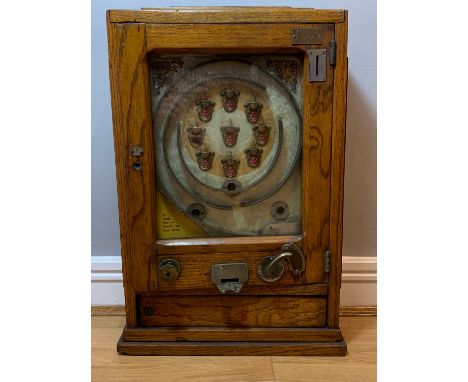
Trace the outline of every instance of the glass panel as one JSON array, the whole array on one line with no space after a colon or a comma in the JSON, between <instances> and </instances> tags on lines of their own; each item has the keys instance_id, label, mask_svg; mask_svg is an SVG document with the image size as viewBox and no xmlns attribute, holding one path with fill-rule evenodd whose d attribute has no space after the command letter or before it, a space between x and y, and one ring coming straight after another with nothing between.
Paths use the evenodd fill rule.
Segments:
<instances>
[{"instance_id":1,"label":"glass panel","mask_svg":"<svg viewBox=\"0 0 468 382\"><path fill-rule=\"evenodd\" d=\"M300 160L302 128L302 58L296 55L222 56L156 56L151 59L152 102L158 185L157 209L158 219L158 237L162 239L216 236L284 235L301 233L301 189Z\"/></svg>"}]
</instances>

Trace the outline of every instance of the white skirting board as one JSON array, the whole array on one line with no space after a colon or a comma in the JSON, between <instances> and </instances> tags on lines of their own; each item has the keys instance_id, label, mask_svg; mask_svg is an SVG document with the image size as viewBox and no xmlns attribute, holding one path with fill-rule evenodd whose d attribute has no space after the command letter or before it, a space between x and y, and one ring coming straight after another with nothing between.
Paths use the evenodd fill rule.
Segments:
<instances>
[{"instance_id":1,"label":"white skirting board","mask_svg":"<svg viewBox=\"0 0 468 382\"><path fill-rule=\"evenodd\" d=\"M341 306L377 306L377 257L343 257L342 275ZM124 295L122 281L121 260L120 256L92 256L92 271L91 275L92 287L92 299L91 301L93 306L106 305L124 305Z\"/></svg>"}]
</instances>

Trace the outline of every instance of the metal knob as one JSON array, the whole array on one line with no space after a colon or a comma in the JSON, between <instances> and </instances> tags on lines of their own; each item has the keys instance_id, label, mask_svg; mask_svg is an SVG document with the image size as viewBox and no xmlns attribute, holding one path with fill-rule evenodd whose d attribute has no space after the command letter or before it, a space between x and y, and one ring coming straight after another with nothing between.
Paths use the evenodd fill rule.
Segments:
<instances>
[{"instance_id":1,"label":"metal knob","mask_svg":"<svg viewBox=\"0 0 468 382\"><path fill-rule=\"evenodd\" d=\"M171 259L166 259L162 261L161 261L158 267L158 275L160 279L165 281L168 282L173 282L177 280L179 278L181 270L180 264L177 260Z\"/></svg>"},{"instance_id":2,"label":"metal knob","mask_svg":"<svg viewBox=\"0 0 468 382\"><path fill-rule=\"evenodd\" d=\"M260 277L267 282L273 282L281 278L284 272L286 261L289 265L291 272L296 276L300 275L305 270L305 260L302 251L292 243L288 243L283 246L280 254L276 256L267 256L262 259L258 265L257 270Z\"/></svg>"}]
</instances>

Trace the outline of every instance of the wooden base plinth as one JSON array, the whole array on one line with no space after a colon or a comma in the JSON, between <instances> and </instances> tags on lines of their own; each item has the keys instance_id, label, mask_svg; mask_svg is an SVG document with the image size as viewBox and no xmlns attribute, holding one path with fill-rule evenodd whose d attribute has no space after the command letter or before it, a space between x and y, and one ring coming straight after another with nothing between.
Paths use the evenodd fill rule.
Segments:
<instances>
[{"instance_id":1,"label":"wooden base plinth","mask_svg":"<svg viewBox=\"0 0 468 382\"><path fill-rule=\"evenodd\" d=\"M192 341L125 341L122 335L117 344L117 351L122 354L131 355L186 356L252 356L256 355L261 356L346 356L347 348L346 344L343 339L339 341L323 342L316 341L310 342L250 342Z\"/></svg>"}]
</instances>

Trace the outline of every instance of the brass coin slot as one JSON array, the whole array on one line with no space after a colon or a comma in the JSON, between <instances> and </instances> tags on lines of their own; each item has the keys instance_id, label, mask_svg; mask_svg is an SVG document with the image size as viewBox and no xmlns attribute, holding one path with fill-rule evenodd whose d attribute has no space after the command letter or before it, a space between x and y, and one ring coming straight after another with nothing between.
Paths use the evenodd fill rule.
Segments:
<instances>
[{"instance_id":1,"label":"brass coin slot","mask_svg":"<svg viewBox=\"0 0 468 382\"><path fill-rule=\"evenodd\" d=\"M216 285L220 292L223 294L227 291L233 291L237 293L241 291L243 285L248 279L248 263L228 263L226 264L214 264L211 269L211 279L212 283Z\"/></svg>"}]
</instances>

